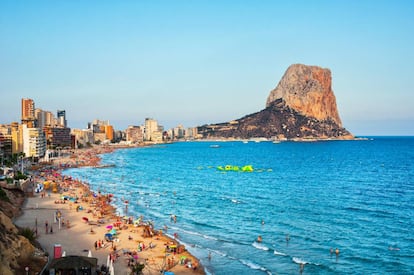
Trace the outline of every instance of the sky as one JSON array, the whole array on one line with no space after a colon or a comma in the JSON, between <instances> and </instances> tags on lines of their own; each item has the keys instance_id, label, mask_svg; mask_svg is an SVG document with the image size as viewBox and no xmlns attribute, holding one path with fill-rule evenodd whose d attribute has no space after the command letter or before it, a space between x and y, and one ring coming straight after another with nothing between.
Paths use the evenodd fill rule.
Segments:
<instances>
[{"instance_id":1,"label":"sky","mask_svg":"<svg viewBox=\"0 0 414 275\"><path fill-rule=\"evenodd\" d=\"M154 118L167 129L181 124L186 127L229 121L264 109L269 92L275 88L286 70L292 64L300 63L328 68L332 71L332 84L343 126L356 135L414 135L414 97L412 80L414 76L414 1L349 0L323 1L254 1L189 1L83 1L79 0L43 1L1 0L0 5L0 125L20 120L21 98L33 98L36 108L54 112L65 109L69 128L86 128L87 123L95 119L109 120L116 130L124 130L130 125L143 125L145 118Z\"/></svg>"}]
</instances>

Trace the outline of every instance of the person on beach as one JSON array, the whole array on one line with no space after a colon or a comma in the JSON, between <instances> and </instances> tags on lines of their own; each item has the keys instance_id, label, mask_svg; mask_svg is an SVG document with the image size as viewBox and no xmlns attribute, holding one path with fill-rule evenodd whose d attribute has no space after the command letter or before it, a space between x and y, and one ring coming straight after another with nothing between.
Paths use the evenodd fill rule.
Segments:
<instances>
[{"instance_id":1,"label":"person on beach","mask_svg":"<svg viewBox=\"0 0 414 275\"><path fill-rule=\"evenodd\" d=\"M46 221L45 224L45 233L48 234L48 221Z\"/></svg>"}]
</instances>

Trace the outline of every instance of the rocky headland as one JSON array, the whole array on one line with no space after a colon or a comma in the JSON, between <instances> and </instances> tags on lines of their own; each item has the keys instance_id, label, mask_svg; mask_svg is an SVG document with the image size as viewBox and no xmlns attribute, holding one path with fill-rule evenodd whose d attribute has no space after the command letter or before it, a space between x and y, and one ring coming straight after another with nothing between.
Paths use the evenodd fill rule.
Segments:
<instances>
[{"instance_id":1,"label":"rocky headland","mask_svg":"<svg viewBox=\"0 0 414 275\"><path fill-rule=\"evenodd\" d=\"M280 81L276 88L271 91L267 99L265 109L260 111L229 122L215 124L205 125L198 127L198 133L205 139L242 139L263 138L277 140L306 140L339 139L354 139L353 135L343 127L337 108L335 95L332 89L332 80L330 70L316 66L309 66L301 64L294 64L289 67Z\"/></svg>"}]
</instances>

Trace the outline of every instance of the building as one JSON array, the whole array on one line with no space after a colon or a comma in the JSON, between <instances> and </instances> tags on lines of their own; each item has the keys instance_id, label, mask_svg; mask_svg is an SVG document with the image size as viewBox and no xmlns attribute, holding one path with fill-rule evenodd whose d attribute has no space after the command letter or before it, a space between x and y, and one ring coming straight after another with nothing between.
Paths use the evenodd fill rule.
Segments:
<instances>
[{"instance_id":1,"label":"building","mask_svg":"<svg viewBox=\"0 0 414 275\"><path fill-rule=\"evenodd\" d=\"M11 127L12 143L12 154L18 154L23 152L23 125L18 123L19 122L12 122L10 126Z\"/></svg>"},{"instance_id":2,"label":"building","mask_svg":"<svg viewBox=\"0 0 414 275\"><path fill-rule=\"evenodd\" d=\"M95 143L96 144L100 144L109 143L109 140L107 140L106 135L105 133L94 133L93 135Z\"/></svg>"},{"instance_id":3,"label":"building","mask_svg":"<svg viewBox=\"0 0 414 275\"><path fill-rule=\"evenodd\" d=\"M53 113L48 111L44 111L41 109L36 108L35 110L35 114L36 122L37 127L42 129L46 126L55 126L56 124L56 119L53 114Z\"/></svg>"},{"instance_id":4,"label":"building","mask_svg":"<svg viewBox=\"0 0 414 275\"><path fill-rule=\"evenodd\" d=\"M177 127L173 128L172 137L174 139L183 139L185 135L185 130L183 126L184 125L178 125Z\"/></svg>"},{"instance_id":5,"label":"building","mask_svg":"<svg viewBox=\"0 0 414 275\"><path fill-rule=\"evenodd\" d=\"M40 158L44 156L46 151L46 139L43 131L39 128L30 128L25 124L23 124L23 152L25 155L25 157L29 157Z\"/></svg>"},{"instance_id":6,"label":"building","mask_svg":"<svg viewBox=\"0 0 414 275\"><path fill-rule=\"evenodd\" d=\"M12 140L11 129L10 125L0 125L0 165L3 164L5 159L10 159L12 155Z\"/></svg>"},{"instance_id":7,"label":"building","mask_svg":"<svg viewBox=\"0 0 414 275\"><path fill-rule=\"evenodd\" d=\"M114 140L114 130L112 125L105 125L104 128L104 130L106 137L107 140L112 141Z\"/></svg>"},{"instance_id":8,"label":"building","mask_svg":"<svg viewBox=\"0 0 414 275\"><path fill-rule=\"evenodd\" d=\"M72 129L71 133L74 137L75 135L75 148L89 147L90 146L95 143L93 131L90 129Z\"/></svg>"},{"instance_id":9,"label":"building","mask_svg":"<svg viewBox=\"0 0 414 275\"><path fill-rule=\"evenodd\" d=\"M141 127L139 126L130 126L125 130L126 136L126 141L129 143L140 143L144 141L143 131Z\"/></svg>"},{"instance_id":10,"label":"building","mask_svg":"<svg viewBox=\"0 0 414 275\"><path fill-rule=\"evenodd\" d=\"M65 110L57 110L57 124L63 127L67 127L66 114Z\"/></svg>"},{"instance_id":11,"label":"building","mask_svg":"<svg viewBox=\"0 0 414 275\"><path fill-rule=\"evenodd\" d=\"M190 140L194 139L196 138L198 133L197 132L197 127L190 127L189 129L188 127L185 133L185 139Z\"/></svg>"},{"instance_id":12,"label":"building","mask_svg":"<svg viewBox=\"0 0 414 275\"><path fill-rule=\"evenodd\" d=\"M163 141L163 126L159 125L158 124L157 120L155 120L151 118L146 118L145 120L144 137L144 141L149 141L153 142L158 143Z\"/></svg>"},{"instance_id":13,"label":"building","mask_svg":"<svg viewBox=\"0 0 414 275\"><path fill-rule=\"evenodd\" d=\"M158 130L158 122L155 120L151 118L146 118L145 121L144 136L144 140L147 141L152 141L152 134Z\"/></svg>"},{"instance_id":14,"label":"building","mask_svg":"<svg viewBox=\"0 0 414 275\"><path fill-rule=\"evenodd\" d=\"M43 129L46 138L47 146L48 149L55 149L60 147L63 148L67 147L71 147L72 143L71 136L71 132L70 128L60 127L45 126Z\"/></svg>"},{"instance_id":15,"label":"building","mask_svg":"<svg viewBox=\"0 0 414 275\"><path fill-rule=\"evenodd\" d=\"M114 139L114 130L112 125L110 125L109 120L104 121L95 119L97 120L88 123L88 129L92 130L94 137L95 142L99 141L100 142L106 142L104 143L112 142Z\"/></svg>"},{"instance_id":16,"label":"building","mask_svg":"<svg viewBox=\"0 0 414 275\"><path fill-rule=\"evenodd\" d=\"M76 275L93 274L97 274L98 266L98 259L93 257L77 256L70 255L63 257L56 257L52 259L48 267L49 271L49 274L71 274Z\"/></svg>"},{"instance_id":17,"label":"building","mask_svg":"<svg viewBox=\"0 0 414 275\"><path fill-rule=\"evenodd\" d=\"M36 127L35 108L34 100L26 98L22 98L21 103L21 120L22 124L26 124L29 128L33 128Z\"/></svg>"}]
</instances>

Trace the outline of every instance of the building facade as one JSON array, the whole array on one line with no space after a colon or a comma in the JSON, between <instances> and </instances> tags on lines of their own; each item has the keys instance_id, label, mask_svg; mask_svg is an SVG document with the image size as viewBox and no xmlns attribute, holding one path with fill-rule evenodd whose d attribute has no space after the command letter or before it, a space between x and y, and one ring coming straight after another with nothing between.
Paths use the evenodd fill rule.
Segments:
<instances>
[{"instance_id":1,"label":"building facade","mask_svg":"<svg viewBox=\"0 0 414 275\"><path fill-rule=\"evenodd\" d=\"M71 132L70 128L59 127L45 126L43 129L46 138L47 146L48 149L52 149L69 147L70 148L72 144L71 136Z\"/></svg>"},{"instance_id":2,"label":"building facade","mask_svg":"<svg viewBox=\"0 0 414 275\"><path fill-rule=\"evenodd\" d=\"M44 156L46 151L46 139L43 131L39 128L30 128L26 126L28 125L23 124L23 152L25 155L25 157L29 157L40 158Z\"/></svg>"},{"instance_id":3,"label":"building facade","mask_svg":"<svg viewBox=\"0 0 414 275\"><path fill-rule=\"evenodd\" d=\"M35 109L35 105L33 100L28 98L22 98L21 103L21 120L22 124L26 124L29 128L33 128L36 127Z\"/></svg>"},{"instance_id":4,"label":"building facade","mask_svg":"<svg viewBox=\"0 0 414 275\"><path fill-rule=\"evenodd\" d=\"M140 143L144 141L143 131L141 127L139 126L130 126L125 130L126 136L126 141L129 143Z\"/></svg>"}]
</instances>

